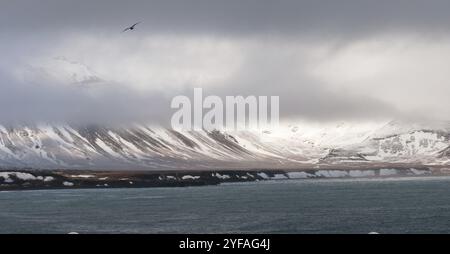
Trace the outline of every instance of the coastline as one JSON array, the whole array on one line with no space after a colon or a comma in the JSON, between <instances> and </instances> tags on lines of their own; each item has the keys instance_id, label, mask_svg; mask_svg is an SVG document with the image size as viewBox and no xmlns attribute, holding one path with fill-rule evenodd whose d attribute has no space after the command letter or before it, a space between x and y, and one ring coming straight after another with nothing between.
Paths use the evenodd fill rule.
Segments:
<instances>
[{"instance_id":1,"label":"coastline","mask_svg":"<svg viewBox=\"0 0 450 254\"><path fill-rule=\"evenodd\" d=\"M387 166L358 169L343 167L330 167L303 169L257 169L207 170L159 171L111 171L77 170L0 170L0 191L23 190L69 189L128 188L177 187L217 185L223 183L250 182L256 181L302 179L351 178L374 178L428 176L449 176L450 172L448 168L428 166L402 166Z\"/></svg>"}]
</instances>

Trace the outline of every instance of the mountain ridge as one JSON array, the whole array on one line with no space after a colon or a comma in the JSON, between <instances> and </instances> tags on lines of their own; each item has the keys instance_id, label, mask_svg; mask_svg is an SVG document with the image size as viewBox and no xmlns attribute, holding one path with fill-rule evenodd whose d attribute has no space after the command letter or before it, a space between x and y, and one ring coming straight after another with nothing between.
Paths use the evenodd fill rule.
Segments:
<instances>
[{"instance_id":1,"label":"mountain ridge","mask_svg":"<svg viewBox=\"0 0 450 254\"><path fill-rule=\"evenodd\" d=\"M0 167L60 169L155 169L176 168L180 169L199 168L238 168L261 167L277 168L333 165L338 166L351 165L357 163L371 164L390 163L395 164L450 165L450 133L441 129L420 129L406 131L392 128L390 133L376 125L374 130L358 128L358 124L340 123L334 129L329 127L312 132L310 128L292 124L278 128L274 131L262 130L230 131L178 131L166 128L143 125L134 125L130 127L110 127L95 125L80 126L43 124L33 125L0 126Z\"/></svg>"},{"instance_id":2,"label":"mountain ridge","mask_svg":"<svg viewBox=\"0 0 450 254\"><path fill-rule=\"evenodd\" d=\"M75 169L148 169L261 168L277 168L326 167L385 164L450 165L450 122L409 122L394 120L373 122L353 121L342 121L334 123L284 122L274 129L253 129L238 131L180 131L147 124L131 124L126 127L113 127L105 125L33 124L0 125L0 168ZM62 84L75 88L94 88L107 82L88 66L78 61L69 60L63 56L36 61L23 70L21 74L25 80Z\"/></svg>"}]
</instances>

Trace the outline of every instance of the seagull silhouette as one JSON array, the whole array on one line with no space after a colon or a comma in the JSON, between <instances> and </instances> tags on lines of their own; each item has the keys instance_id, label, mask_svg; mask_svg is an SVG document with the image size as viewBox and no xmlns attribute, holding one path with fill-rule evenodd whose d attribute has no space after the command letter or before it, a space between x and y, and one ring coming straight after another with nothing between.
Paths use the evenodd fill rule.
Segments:
<instances>
[{"instance_id":1,"label":"seagull silhouette","mask_svg":"<svg viewBox=\"0 0 450 254\"><path fill-rule=\"evenodd\" d=\"M128 27L121 32L126 32L130 30L130 31L135 29L135 26L141 23L142 22L139 22L132 25L133 26Z\"/></svg>"}]
</instances>

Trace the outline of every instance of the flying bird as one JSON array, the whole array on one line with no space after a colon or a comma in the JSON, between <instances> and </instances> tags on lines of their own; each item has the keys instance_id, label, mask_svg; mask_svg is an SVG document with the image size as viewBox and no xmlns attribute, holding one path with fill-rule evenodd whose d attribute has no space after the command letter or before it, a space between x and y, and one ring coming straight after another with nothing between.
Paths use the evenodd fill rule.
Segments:
<instances>
[{"instance_id":1,"label":"flying bird","mask_svg":"<svg viewBox=\"0 0 450 254\"><path fill-rule=\"evenodd\" d=\"M126 32L130 30L130 31L135 29L135 26L141 23L142 22L139 22L132 25L133 26L128 27L121 32Z\"/></svg>"}]
</instances>

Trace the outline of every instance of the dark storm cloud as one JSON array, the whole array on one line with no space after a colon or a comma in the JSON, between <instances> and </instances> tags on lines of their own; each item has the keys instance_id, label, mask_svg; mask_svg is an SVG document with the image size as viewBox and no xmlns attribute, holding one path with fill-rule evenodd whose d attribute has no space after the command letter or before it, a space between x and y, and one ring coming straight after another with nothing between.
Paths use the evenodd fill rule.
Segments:
<instances>
[{"instance_id":1,"label":"dark storm cloud","mask_svg":"<svg viewBox=\"0 0 450 254\"><path fill-rule=\"evenodd\" d=\"M158 1L140 0L128 1L106 0L80 1L66 0L18 0L14 1L3 1L0 10L0 24L2 32L33 33L51 31L62 34L68 30L87 31L116 31L123 26L137 20L143 21L147 24L140 28L148 32L204 33L226 35L242 35L268 33L279 33L285 36L300 35L304 33L344 36L378 32L402 30L429 32L449 29L450 17L448 13L450 2L443 0L381 0L377 1L353 0L283 0L279 1L263 0L229 0L225 1L205 0L162 0Z\"/></svg>"}]
</instances>

